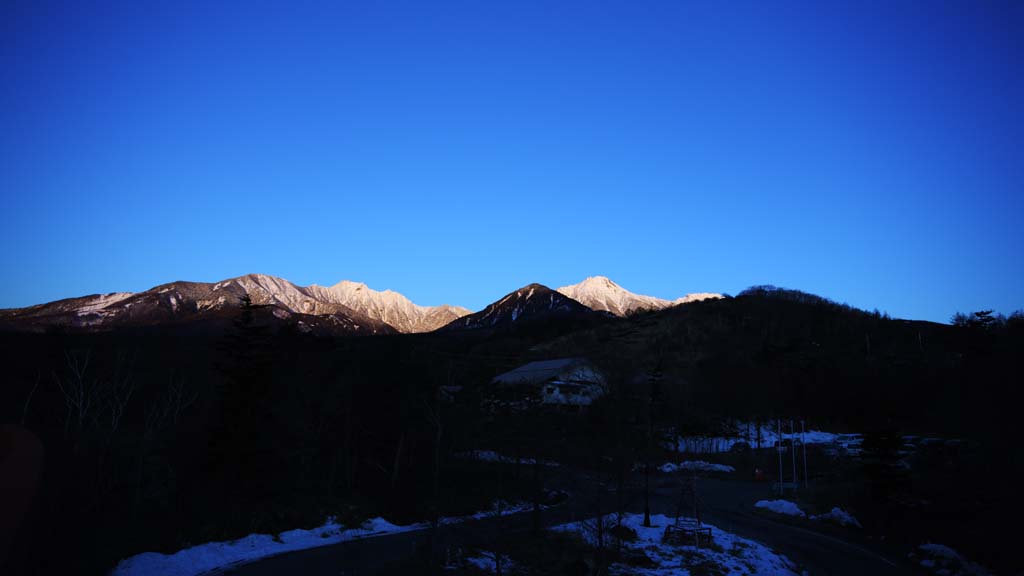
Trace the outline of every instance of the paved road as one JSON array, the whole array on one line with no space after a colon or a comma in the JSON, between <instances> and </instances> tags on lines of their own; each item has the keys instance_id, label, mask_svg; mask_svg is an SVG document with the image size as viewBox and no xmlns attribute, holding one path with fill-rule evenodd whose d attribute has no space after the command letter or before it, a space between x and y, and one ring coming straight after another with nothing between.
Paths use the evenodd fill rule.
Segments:
<instances>
[{"instance_id":1,"label":"paved road","mask_svg":"<svg viewBox=\"0 0 1024 576\"><path fill-rule=\"evenodd\" d=\"M739 481L702 479L699 484L704 520L722 529L765 544L781 552L814 576L846 576L912 574L914 569L904 561L866 544L777 521L752 513L754 501L771 496L766 485ZM372 574L389 565L415 554L418 547L426 544L430 535L429 529L376 537L290 553L234 568L226 573L235 576L268 576L272 575L331 576ZM530 530L532 517L529 512L505 517L474 520L442 528L437 535L440 544L483 545L508 533ZM544 526L552 526L588 517L592 514L596 493L604 494L605 510L611 509L612 489L600 487L590 479L575 477L571 483L578 488L589 483L588 497L573 497L564 505L543 511ZM653 485L652 513L674 515L678 477L658 476ZM626 507L631 511L642 512L642 497L635 492Z\"/></svg>"},{"instance_id":2,"label":"paved road","mask_svg":"<svg viewBox=\"0 0 1024 576\"><path fill-rule=\"evenodd\" d=\"M784 554L814 576L879 575L914 574L914 568L903 559L863 542L857 542L853 535L831 535L770 518L753 512L753 504L758 500L772 497L770 490L765 484L707 479L700 483L701 498L704 504L703 519L719 528L762 543Z\"/></svg>"}]
</instances>

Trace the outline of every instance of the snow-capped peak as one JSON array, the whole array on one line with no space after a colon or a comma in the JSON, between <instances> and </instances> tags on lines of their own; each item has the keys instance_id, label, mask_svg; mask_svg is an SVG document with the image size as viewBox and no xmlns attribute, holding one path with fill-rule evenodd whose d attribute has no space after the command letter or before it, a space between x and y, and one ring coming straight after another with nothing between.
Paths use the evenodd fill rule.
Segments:
<instances>
[{"instance_id":1,"label":"snow-capped peak","mask_svg":"<svg viewBox=\"0 0 1024 576\"><path fill-rule=\"evenodd\" d=\"M580 287L592 287L596 288L598 287L608 289L621 289L620 286L607 277L603 276L592 276L587 278L577 285Z\"/></svg>"},{"instance_id":2,"label":"snow-capped peak","mask_svg":"<svg viewBox=\"0 0 1024 576\"><path fill-rule=\"evenodd\" d=\"M591 276L577 284L558 288L557 291L584 304L595 310L606 311L619 316L624 316L640 310L654 310L666 308L678 304L709 298L718 298L722 295L706 293L688 295L673 301L645 295L635 294L623 288L605 276Z\"/></svg>"},{"instance_id":3,"label":"snow-capped peak","mask_svg":"<svg viewBox=\"0 0 1024 576\"><path fill-rule=\"evenodd\" d=\"M416 305L402 294L392 290L376 291L363 283L343 280L332 286L328 287L313 285L306 289L310 294L326 301L341 304L370 317L384 322L403 332L424 332L431 331L471 312L464 308L446 305L432 307Z\"/></svg>"}]
</instances>

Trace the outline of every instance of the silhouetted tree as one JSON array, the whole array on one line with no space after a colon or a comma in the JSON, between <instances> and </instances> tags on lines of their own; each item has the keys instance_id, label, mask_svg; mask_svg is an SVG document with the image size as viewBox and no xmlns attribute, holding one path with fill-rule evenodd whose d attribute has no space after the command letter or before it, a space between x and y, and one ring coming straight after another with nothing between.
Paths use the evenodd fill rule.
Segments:
<instances>
[{"instance_id":1,"label":"silhouetted tree","mask_svg":"<svg viewBox=\"0 0 1024 576\"><path fill-rule=\"evenodd\" d=\"M243 515L250 515L249 524L255 529L261 522L259 515L273 509L274 483L278 473L274 459L277 428L272 408L271 395L273 379L269 328L257 323L256 314L259 309L246 294L241 299L241 310L220 347L225 360L219 366L221 375L219 420L215 423L210 447L211 469L214 473L216 503L225 506L233 524L240 522Z\"/></svg>"}]
</instances>

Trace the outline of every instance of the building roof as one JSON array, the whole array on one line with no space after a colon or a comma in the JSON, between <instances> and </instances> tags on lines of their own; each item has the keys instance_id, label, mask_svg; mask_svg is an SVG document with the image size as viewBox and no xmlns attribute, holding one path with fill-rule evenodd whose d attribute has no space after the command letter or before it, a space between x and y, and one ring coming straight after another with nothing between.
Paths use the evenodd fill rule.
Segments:
<instances>
[{"instance_id":1,"label":"building roof","mask_svg":"<svg viewBox=\"0 0 1024 576\"><path fill-rule=\"evenodd\" d=\"M584 358L568 358L534 361L499 375L493 379L492 383L507 385L532 384L539 384L556 377L577 366L590 363Z\"/></svg>"}]
</instances>

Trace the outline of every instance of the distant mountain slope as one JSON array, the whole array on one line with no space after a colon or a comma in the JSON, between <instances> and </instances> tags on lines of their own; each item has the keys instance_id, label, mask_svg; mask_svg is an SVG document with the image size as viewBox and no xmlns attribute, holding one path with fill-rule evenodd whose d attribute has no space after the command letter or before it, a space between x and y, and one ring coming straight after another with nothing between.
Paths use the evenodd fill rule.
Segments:
<instances>
[{"instance_id":1,"label":"distant mountain slope","mask_svg":"<svg viewBox=\"0 0 1024 576\"><path fill-rule=\"evenodd\" d=\"M531 284L506 295L499 300L489 305L482 311L459 318L445 326L445 330L483 328L509 325L513 323L533 320L556 316L562 317L573 316L585 317L595 315L594 311L573 299L540 284Z\"/></svg>"},{"instance_id":2,"label":"distant mountain slope","mask_svg":"<svg viewBox=\"0 0 1024 576\"><path fill-rule=\"evenodd\" d=\"M589 277L578 284L557 288L558 292L575 300L594 310L608 312L617 316L623 317L638 311L647 310L660 310L674 305L712 298L721 298L720 294L709 293L689 294L681 298L671 301L650 296L635 294L623 288L606 277L600 276Z\"/></svg>"},{"instance_id":3,"label":"distant mountain slope","mask_svg":"<svg viewBox=\"0 0 1024 576\"><path fill-rule=\"evenodd\" d=\"M365 284L346 280L330 287L312 285L305 289L308 294L320 300L344 305L364 315L389 324L401 332L410 333L429 332L441 327L458 318L468 315L471 311L461 307L445 305L431 307L416 305L402 294L390 290L378 291L371 289Z\"/></svg>"},{"instance_id":4,"label":"distant mountain slope","mask_svg":"<svg viewBox=\"0 0 1024 576\"><path fill-rule=\"evenodd\" d=\"M301 331L316 331L335 333L383 334L397 332L390 325L336 302L319 300L306 290L280 278L265 275L252 274L215 283L174 282L158 286L140 293L116 293L68 299L19 309L0 310L0 324L17 329L44 329L50 325L87 330L102 330L123 327L206 321L219 322L236 313L240 306L242 296L248 295L253 303L271 311L266 320L283 325L293 325Z\"/></svg>"}]
</instances>

